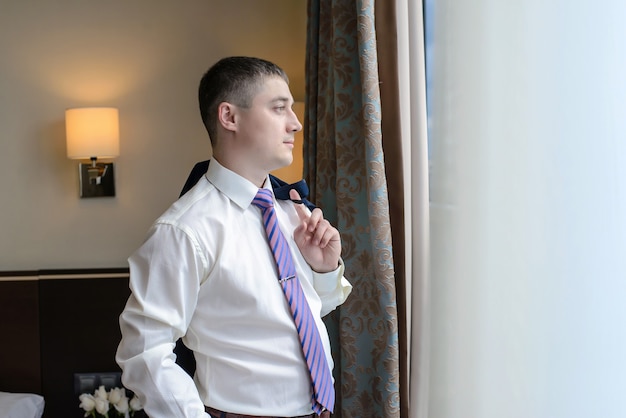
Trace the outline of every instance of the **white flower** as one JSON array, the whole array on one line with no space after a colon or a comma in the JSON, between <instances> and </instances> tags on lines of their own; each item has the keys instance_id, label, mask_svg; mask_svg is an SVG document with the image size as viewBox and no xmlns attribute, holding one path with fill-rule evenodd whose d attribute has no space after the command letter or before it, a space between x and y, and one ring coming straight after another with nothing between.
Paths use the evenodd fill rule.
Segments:
<instances>
[{"instance_id":1,"label":"white flower","mask_svg":"<svg viewBox=\"0 0 626 418\"><path fill-rule=\"evenodd\" d=\"M88 416L91 411L95 408L96 402L95 404L95 399L93 395L84 393L79 396L80 403L79 407L86 411L85 417L86 416Z\"/></svg>"},{"instance_id":2,"label":"white flower","mask_svg":"<svg viewBox=\"0 0 626 418\"><path fill-rule=\"evenodd\" d=\"M85 417L90 416L94 418L119 417L129 418L130 414L143 409L141 401L135 396L130 401L126 394L126 389L122 388L114 388L107 392L103 385L94 391L93 395L84 393L79 396L80 406L85 412Z\"/></svg>"},{"instance_id":3,"label":"white flower","mask_svg":"<svg viewBox=\"0 0 626 418\"><path fill-rule=\"evenodd\" d=\"M121 401L125 396L124 390L116 387L110 390L108 397L109 402L114 405Z\"/></svg>"},{"instance_id":4,"label":"white flower","mask_svg":"<svg viewBox=\"0 0 626 418\"><path fill-rule=\"evenodd\" d=\"M97 399L106 400L108 399L108 395L106 390L104 386L102 384L94 393L94 397Z\"/></svg>"},{"instance_id":5,"label":"white flower","mask_svg":"<svg viewBox=\"0 0 626 418\"><path fill-rule=\"evenodd\" d=\"M107 415L108 412L110 408L109 401L105 399L103 399L96 397L95 400L95 408L98 413L102 415Z\"/></svg>"},{"instance_id":6,"label":"white flower","mask_svg":"<svg viewBox=\"0 0 626 418\"><path fill-rule=\"evenodd\" d=\"M144 408L141 402L137 396L135 396L131 399L130 404L130 408L134 411L139 411Z\"/></svg>"},{"instance_id":7,"label":"white flower","mask_svg":"<svg viewBox=\"0 0 626 418\"><path fill-rule=\"evenodd\" d=\"M129 402L127 397L123 396L119 401L113 404L116 410L121 413L124 414L128 412L129 410Z\"/></svg>"}]
</instances>

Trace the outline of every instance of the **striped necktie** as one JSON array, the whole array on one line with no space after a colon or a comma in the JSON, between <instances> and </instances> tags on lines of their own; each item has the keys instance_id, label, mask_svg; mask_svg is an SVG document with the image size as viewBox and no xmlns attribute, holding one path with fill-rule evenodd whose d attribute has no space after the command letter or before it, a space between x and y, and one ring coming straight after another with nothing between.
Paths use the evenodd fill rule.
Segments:
<instances>
[{"instance_id":1,"label":"striped necktie","mask_svg":"<svg viewBox=\"0 0 626 418\"><path fill-rule=\"evenodd\" d=\"M279 279L294 318L295 325L298 331L304 356L310 372L313 391L312 402L313 410L319 415L325 408L332 412L334 406L335 394L332 379L319 333L309 306L296 273L288 243L280 229L273 204L273 197L271 191L260 188L252 203L260 208L269 243L278 267Z\"/></svg>"}]
</instances>

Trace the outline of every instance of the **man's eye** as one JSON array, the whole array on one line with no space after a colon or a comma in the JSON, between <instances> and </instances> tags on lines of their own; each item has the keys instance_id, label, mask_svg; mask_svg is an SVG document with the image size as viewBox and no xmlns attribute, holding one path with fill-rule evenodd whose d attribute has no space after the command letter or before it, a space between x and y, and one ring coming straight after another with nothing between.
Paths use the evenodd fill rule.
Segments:
<instances>
[{"instance_id":1,"label":"man's eye","mask_svg":"<svg viewBox=\"0 0 626 418\"><path fill-rule=\"evenodd\" d=\"M281 112L285 111L286 107L287 106L279 106L275 107L276 110L280 112Z\"/></svg>"}]
</instances>

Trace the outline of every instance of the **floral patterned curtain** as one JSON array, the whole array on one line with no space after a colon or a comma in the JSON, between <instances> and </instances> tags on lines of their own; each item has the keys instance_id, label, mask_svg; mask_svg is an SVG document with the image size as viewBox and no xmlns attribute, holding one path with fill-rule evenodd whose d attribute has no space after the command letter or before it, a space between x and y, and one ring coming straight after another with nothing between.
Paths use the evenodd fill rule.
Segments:
<instances>
[{"instance_id":1,"label":"floral patterned curtain","mask_svg":"<svg viewBox=\"0 0 626 418\"><path fill-rule=\"evenodd\" d=\"M323 210L326 216L341 231L346 275L355 288L344 305L326 318L334 351L337 400L334 417L400 417L400 398L399 325L387 184L382 141L381 110L374 5L374 0L309 0L308 9L306 75L306 100L304 154L304 172L311 191L311 197Z\"/></svg>"}]
</instances>

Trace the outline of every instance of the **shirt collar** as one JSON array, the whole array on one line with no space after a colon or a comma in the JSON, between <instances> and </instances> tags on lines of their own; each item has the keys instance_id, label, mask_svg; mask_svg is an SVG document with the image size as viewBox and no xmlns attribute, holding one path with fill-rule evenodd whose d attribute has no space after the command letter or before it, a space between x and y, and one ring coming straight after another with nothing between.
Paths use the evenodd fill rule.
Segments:
<instances>
[{"instance_id":1,"label":"shirt collar","mask_svg":"<svg viewBox=\"0 0 626 418\"><path fill-rule=\"evenodd\" d=\"M221 165L215 158L213 158L205 175L208 181L215 186L218 190L243 209L246 209L251 203L258 191L258 187L245 178ZM273 191L270 183L269 176L265 180L263 188Z\"/></svg>"}]
</instances>

